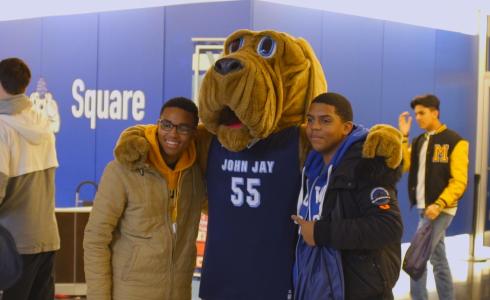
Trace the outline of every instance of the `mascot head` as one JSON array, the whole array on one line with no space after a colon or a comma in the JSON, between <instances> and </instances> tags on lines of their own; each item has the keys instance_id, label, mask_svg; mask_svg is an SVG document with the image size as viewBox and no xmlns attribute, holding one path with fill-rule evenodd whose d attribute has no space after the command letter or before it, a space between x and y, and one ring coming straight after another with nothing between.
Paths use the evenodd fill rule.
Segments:
<instances>
[{"instance_id":1,"label":"mascot head","mask_svg":"<svg viewBox=\"0 0 490 300\"><path fill-rule=\"evenodd\" d=\"M295 38L287 34L273 31L259 31L239 30L230 35L225 42L225 48L224 55L208 70L202 83L199 97L200 117L206 128L218 137L220 143L230 151L241 151L254 142L282 129L304 123L305 115L310 103L315 96L326 91L326 80L321 66L310 45L303 38Z\"/></svg>"}]
</instances>

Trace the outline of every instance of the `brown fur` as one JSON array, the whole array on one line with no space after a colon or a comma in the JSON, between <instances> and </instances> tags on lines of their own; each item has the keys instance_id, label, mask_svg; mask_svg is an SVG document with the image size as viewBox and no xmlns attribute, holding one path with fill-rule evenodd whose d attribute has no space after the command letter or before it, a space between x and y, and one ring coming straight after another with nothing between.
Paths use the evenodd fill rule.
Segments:
<instances>
[{"instance_id":1,"label":"brown fur","mask_svg":"<svg viewBox=\"0 0 490 300\"><path fill-rule=\"evenodd\" d=\"M285 33L273 31L261 31L239 30L227 37L223 58L231 58L239 60L243 68L225 75L220 74L212 66L207 72L202 84L199 97L199 114L203 125L199 126L196 140L199 164L202 170L206 169L208 151L213 133L217 136L220 142L228 150L237 152L243 150L256 140L266 138L272 134L292 126L300 126L299 156L301 167L311 147L306 137L304 123L307 110L312 100L318 95L327 91L327 85L322 68L310 45L303 38L295 38ZM371 129L363 150L363 156L367 158L378 156L386 157L386 163L391 168L395 168L401 163L401 133L390 125L377 125ZM121 136L115 149L116 159L122 163L134 167L146 162L148 149L144 135L144 126L136 126L126 130ZM262 58L256 51L259 40L267 35L276 41L276 52L271 58ZM240 128L233 128L220 124L220 114L225 107L230 108L244 126ZM243 45L238 51L230 53L228 48L231 42L240 37L244 39ZM133 148L137 151L126 151Z\"/></svg>"},{"instance_id":2,"label":"brown fur","mask_svg":"<svg viewBox=\"0 0 490 300\"><path fill-rule=\"evenodd\" d=\"M218 73L213 67L207 72L202 84L199 97L200 117L206 127L211 133L216 134L221 144L230 151L240 151L256 139L262 139L285 128L298 125L304 123L306 110L315 96L326 91L327 87L322 68L312 49L305 40L292 37L287 34L273 31L264 31L258 32L246 30L239 30L228 37L225 43L225 52L223 57L237 59L243 64L243 69L224 75ZM268 36L276 40L276 52L271 58L262 58L256 51L259 41L263 36ZM219 114L227 105L244 125L242 128L231 128L219 123ZM228 47L231 42L240 37L244 39L243 47L234 53L229 53Z\"/></svg>"},{"instance_id":3,"label":"brown fur","mask_svg":"<svg viewBox=\"0 0 490 300\"><path fill-rule=\"evenodd\" d=\"M363 148L363 157L368 158L373 158L376 156L386 157L386 163L389 168L396 169L400 165L402 158L402 146L401 148L402 134L398 129L386 124L378 124L371 128Z\"/></svg>"}]
</instances>

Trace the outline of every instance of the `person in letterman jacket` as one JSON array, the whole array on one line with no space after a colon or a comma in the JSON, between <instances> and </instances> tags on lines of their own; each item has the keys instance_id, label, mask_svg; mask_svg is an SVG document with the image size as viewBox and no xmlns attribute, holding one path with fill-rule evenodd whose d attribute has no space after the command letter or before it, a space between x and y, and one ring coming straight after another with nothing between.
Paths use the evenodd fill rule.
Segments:
<instances>
[{"instance_id":1,"label":"person in letterman jacket","mask_svg":"<svg viewBox=\"0 0 490 300\"><path fill-rule=\"evenodd\" d=\"M403 226L397 200L396 183L400 177L400 169L390 169L381 158L368 159L362 157L363 146L367 135L366 129L353 123L353 115L351 106L348 100L339 94L329 92L318 96L314 99L307 115L307 136L314 150L309 153L303 172L303 184L298 201L298 215L292 217L300 226L300 235L298 241L293 275L295 286L295 300L322 299L393 299L392 288L399 277L401 258L401 241ZM312 267L311 260L315 258L322 254L325 259L319 259ZM401 140L401 134L393 127L393 133Z\"/></svg>"},{"instance_id":2,"label":"person in letterman jacket","mask_svg":"<svg viewBox=\"0 0 490 300\"><path fill-rule=\"evenodd\" d=\"M468 168L468 155L469 143L454 131L447 128L439 119L440 113L439 109L440 101L435 95L429 94L415 97L411 103L411 107L414 111L416 121L425 132L414 139L409 148L408 139L412 119L408 112L403 112L399 118L399 128L404 136L402 148L403 152L403 171L409 171L409 180L408 184L410 205L417 207L420 213L419 227L425 222L433 221L432 247L430 260L433 266L437 292L440 299L454 299L454 294L451 274L446 256L444 240L446 230L456 213L458 202L465 190L467 184ZM417 281L411 279L410 291L413 299L428 299L426 284L427 277L426 273Z\"/></svg>"}]
</instances>

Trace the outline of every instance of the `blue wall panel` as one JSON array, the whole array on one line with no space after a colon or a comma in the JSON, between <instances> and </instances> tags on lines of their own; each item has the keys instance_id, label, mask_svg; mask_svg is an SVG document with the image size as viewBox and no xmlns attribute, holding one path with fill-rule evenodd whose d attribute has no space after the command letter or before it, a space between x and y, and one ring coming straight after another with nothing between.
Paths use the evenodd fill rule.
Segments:
<instances>
[{"instance_id":1,"label":"blue wall panel","mask_svg":"<svg viewBox=\"0 0 490 300\"><path fill-rule=\"evenodd\" d=\"M162 8L151 8L147 9L105 13L100 14L99 27L98 72L97 89L114 91L142 91L145 96L146 105L144 111L144 118L139 120L132 115L132 103L128 108L128 119L116 120L109 119L97 120L96 131L96 172L98 181L106 164L113 159L112 151L122 130L136 123L155 123L158 118L162 102L163 68L163 58L164 16ZM130 103L135 101L134 97Z\"/></svg>"},{"instance_id":2,"label":"blue wall panel","mask_svg":"<svg viewBox=\"0 0 490 300\"><path fill-rule=\"evenodd\" d=\"M237 29L250 28L250 3L247 1L239 1L235 2L208 3L200 4L171 6L165 8L165 45L164 100L174 97L179 96L191 97L192 91L192 55L194 51L194 45L191 39L195 37L215 37L224 38Z\"/></svg>"},{"instance_id":3,"label":"blue wall panel","mask_svg":"<svg viewBox=\"0 0 490 300\"><path fill-rule=\"evenodd\" d=\"M75 118L72 114L72 105L78 106L72 95L72 84L77 79L81 79L87 87L96 87L97 59L97 34L98 18L97 14L75 16L53 17L43 19L43 37L42 60L43 66L41 74L46 83L48 91L52 94L58 106L61 122L60 130L57 134L57 149L60 166L57 172L56 182L57 186L56 192L57 206L73 206L74 204L76 186L83 180L95 180L95 131L89 129L86 118ZM84 188L81 198L90 199L93 195L87 195ZM39 79L33 77L34 86Z\"/></svg>"},{"instance_id":4,"label":"blue wall panel","mask_svg":"<svg viewBox=\"0 0 490 300\"><path fill-rule=\"evenodd\" d=\"M318 58L321 59L322 39L322 22L323 12L318 10L282 5L260 1L252 1L252 29L258 31L271 29L288 33L295 37L303 37L309 42L317 54Z\"/></svg>"},{"instance_id":5,"label":"blue wall panel","mask_svg":"<svg viewBox=\"0 0 490 300\"><path fill-rule=\"evenodd\" d=\"M477 40L472 36L389 22L251 0L170 6L166 7L76 16L54 17L0 23L0 57L19 56L25 59L32 68L34 79L27 92L33 92L41 75L46 81L48 89L58 102L61 118L61 129L57 137L60 165L57 181L57 206L67 206L73 203L75 185L81 180L94 179L98 181L107 162L112 159L112 152L116 139L124 128L136 123L154 123L163 100L176 96L191 96L192 80L192 55L194 51L193 37L225 37L235 30L243 28L258 30L271 28L306 38L313 46L325 70L330 90L344 94L352 101L356 122L369 126L381 122L396 125L399 112L410 110L409 103L413 96L427 92L437 94L442 100L442 120L469 140L472 146L470 153L471 171L473 175L476 108L477 58ZM72 94L72 85L76 78L82 79L87 89L115 91L143 91L146 101L145 114L142 120L135 120L131 115L131 104L127 120L96 120L95 129L90 129L90 119L74 117L70 108L77 103ZM470 231L472 215L472 181L464 198L461 202L458 215L449 229L448 234L457 234ZM415 230L417 219L416 213L409 210L406 186L407 179L404 175L399 185L399 199L405 226L404 241L408 241ZM411 138L422 132L414 121Z\"/></svg>"},{"instance_id":6,"label":"blue wall panel","mask_svg":"<svg viewBox=\"0 0 490 300\"><path fill-rule=\"evenodd\" d=\"M4 22L0 22L0 59L11 57L18 57L24 60L30 67L32 78L38 78L41 71L42 28L42 21L41 17L36 19L23 20ZM31 82L26 92L29 94L37 87Z\"/></svg>"},{"instance_id":7,"label":"blue wall panel","mask_svg":"<svg viewBox=\"0 0 490 300\"><path fill-rule=\"evenodd\" d=\"M460 234L471 230L473 216L474 168L476 125L477 89L477 57L478 41L476 36L470 36L452 32L442 31L438 31L436 37L435 89L435 94L441 99L441 120L448 125L448 127L458 132L461 136L469 141L470 145L470 165L468 187L463 199L461 199L457 215L454 219L452 224L448 229L448 235Z\"/></svg>"},{"instance_id":8,"label":"blue wall panel","mask_svg":"<svg viewBox=\"0 0 490 300\"><path fill-rule=\"evenodd\" d=\"M352 103L355 122L369 127L380 122L382 78L383 21L324 12L323 47L322 51L323 55L322 63L328 82L329 91L341 93L347 97Z\"/></svg>"},{"instance_id":9,"label":"blue wall panel","mask_svg":"<svg viewBox=\"0 0 490 300\"><path fill-rule=\"evenodd\" d=\"M383 88L381 112L381 122L398 126L398 114L404 111L410 111L410 101L416 95L428 93L434 90L435 39L435 30L431 29L390 22L385 22L383 54ZM414 121L410 135L412 137L421 132Z\"/></svg>"},{"instance_id":10,"label":"blue wall panel","mask_svg":"<svg viewBox=\"0 0 490 300\"><path fill-rule=\"evenodd\" d=\"M435 30L431 29L390 22L385 22L384 31L383 56L383 86L380 121L398 127L398 115L404 111L410 111L413 118L412 127L410 133L410 140L422 132L415 121L414 115L410 107L410 101L415 95L429 93L434 90L435 38ZM398 186L400 207L405 227L403 240L408 242L416 229L418 218L415 208L410 209L407 186L408 176L404 175Z\"/></svg>"}]
</instances>

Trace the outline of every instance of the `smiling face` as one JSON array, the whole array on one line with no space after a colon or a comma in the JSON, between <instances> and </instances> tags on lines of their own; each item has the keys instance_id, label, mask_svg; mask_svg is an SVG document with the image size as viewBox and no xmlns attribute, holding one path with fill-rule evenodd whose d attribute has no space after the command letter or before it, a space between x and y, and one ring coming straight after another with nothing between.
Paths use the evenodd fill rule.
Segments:
<instances>
[{"instance_id":1,"label":"smiling face","mask_svg":"<svg viewBox=\"0 0 490 300\"><path fill-rule=\"evenodd\" d=\"M194 114L177 107L166 107L163 111L160 117L158 131L158 139L162 156L167 164L174 164L189 146L193 139L195 134Z\"/></svg>"},{"instance_id":2,"label":"smiling face","mask_svg":"<svg viewBox=\"0 0 490 300\"><path fill-rule=\"evenodd\" d=\"M317 94L326 90L326 84L322 69L314 53L304 40L294 38L286 34L272 31L257 32L245 30L241 30L234 33L225 41L225 53L206 74L202 83L199 97L200 117L203 123L210 132L216 134L221 144L230 151L242 151L252 140L266 138L272 133L287 127L300 124L304 121L305 111L311 100Z\"/></svg>"},{"instance_id":3,"label":"smiling face","mask_svg":"<svg viewBox=\"0 0 490 300\"><path fill-rule=\"evenodd\" d=\"M322 103L312 103L312 104L307 115L307 124L306 131L307 137L311 144L314 150L323 155L325 161L328 162L338 147L351 131L353 127L353 123L349 121L344 122L336 112L335 107L331 105Z\"/></svg>"}]
</instances>

